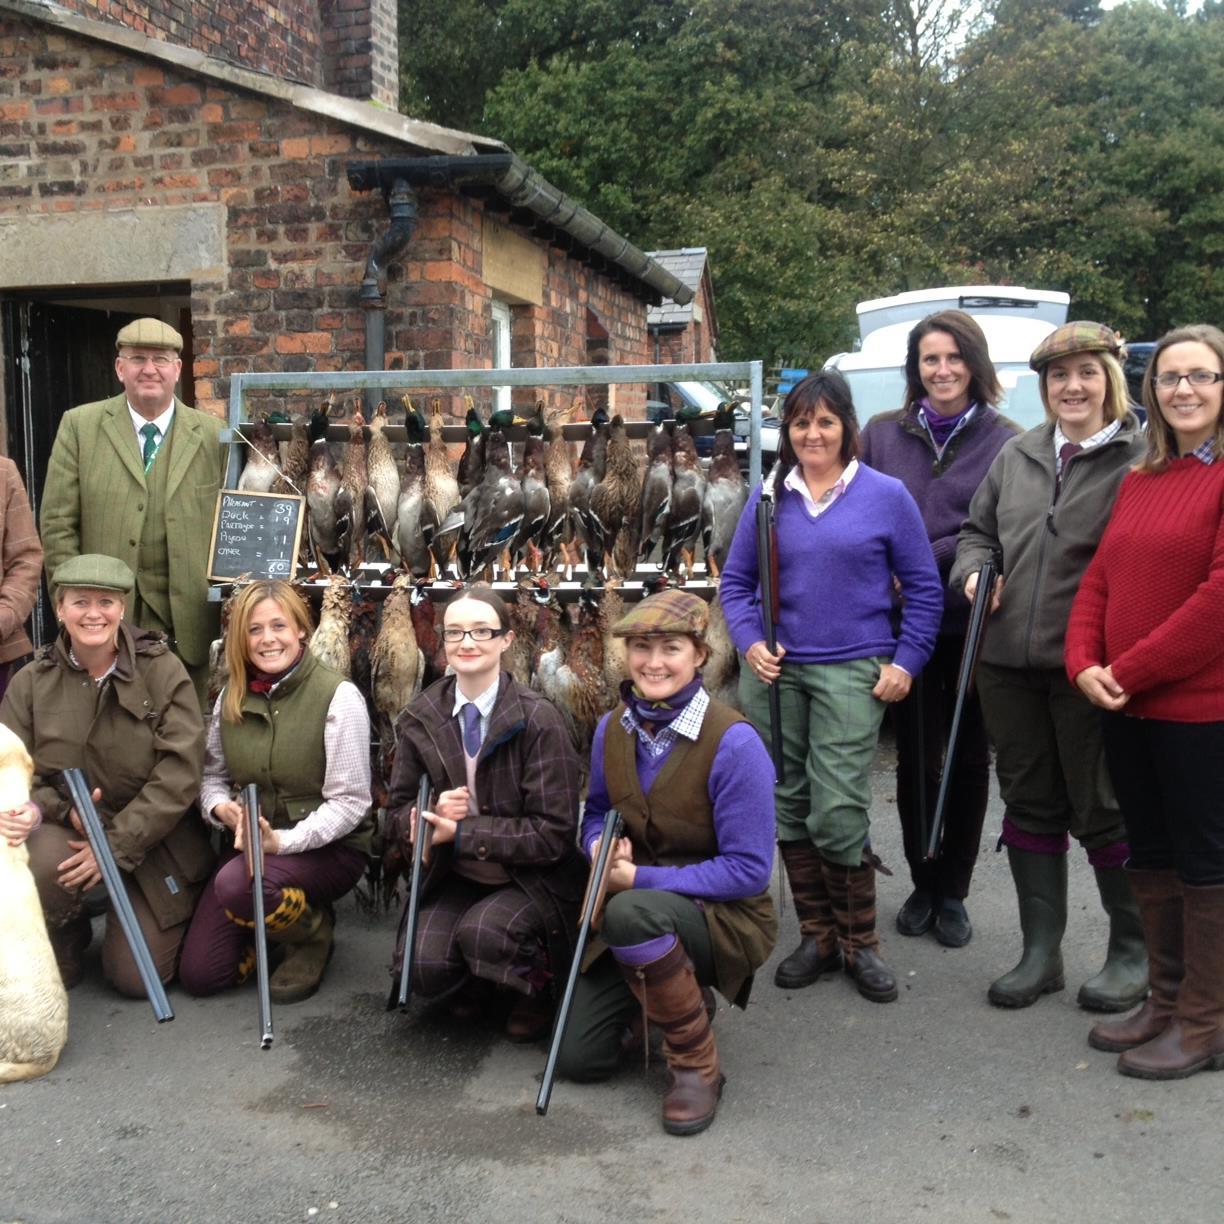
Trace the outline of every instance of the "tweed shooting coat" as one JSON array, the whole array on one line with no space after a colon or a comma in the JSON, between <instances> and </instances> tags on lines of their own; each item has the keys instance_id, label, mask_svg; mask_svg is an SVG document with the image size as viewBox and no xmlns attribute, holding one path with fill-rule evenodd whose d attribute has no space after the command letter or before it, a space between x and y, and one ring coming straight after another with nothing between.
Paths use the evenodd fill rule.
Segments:
<instances>
[{"instance_id":1,"label":"tweed shooting coat","mask_svg":"<svg viewBox=\"0 0 1224 1224\"><path fill-rule=\"evenodd\" d=\"M580 781L578 760L561 717L549 701L503 672L475 770L479 812L460 821L459 856L501 865L513 883L528 896L546 925L550 965L554 983L563 980L573 956L579 908L588 868L576 845ZM466 770L459 720L453 715L456 682L454 676L442 678L416 697L396 722L396 755L388 802L392 836L407 863L411 863L410 818L422 772L428 773L435 792L466 786ZM422 900L427 899L449 874L455 848L449 844L432 847L422 883Z\"/></svg>"},{"instance_id":2,"label":"tweed shooting coat","mask_svg":"<svg viewBox=\"0 0 1224 1224\"><path fill-rule=\"evenodd\" d=\"M133 876L162 930L187 922L215 860L195 803L202 775L204 731L197 697L184 667L160 637L120 624L117 667L100 689L87 672L71 663L64 633L36 652L34 660L13 676L0 709L0 720L20 737L32 756L36 770L30 794L46 821L68 826L71 803L58 771L71 767L82 768L91 786L100 789L99 813L118 867Z\"/></svg>"},{"instance_id":3,"label":"tweed shooting coat","mask_svg":"<svg viewBox=\"0 0 1224 1224\"><path fill-rule=\"evenodd\" d=\"M124 392L112 398L74 408L62 417L49 462L41 512L41 526L48 579L62 562L80 554L99 553L119 558L139 577L141 546L149 488ZM175 651L188 664L195 667L207 662L209 645L219 632L219 605L207 603L207 563L217 495L225 476L228 450L220 440L222 421L176 401L173 423L162 449L169 447L165 510L166 568Z\"/></svg>"},{"instance_id":4,"label":"tweed shooting coat","mask_svg":"<svg viewBox=\"0 0 1224 1224\"><path fill-rule=\"evenodd\" d=\"M8 458L0 457L0 665L30 652L32 646L23 626L37 598L43 555L27 493L15 464Z\"/></svg>"}]
</instances>

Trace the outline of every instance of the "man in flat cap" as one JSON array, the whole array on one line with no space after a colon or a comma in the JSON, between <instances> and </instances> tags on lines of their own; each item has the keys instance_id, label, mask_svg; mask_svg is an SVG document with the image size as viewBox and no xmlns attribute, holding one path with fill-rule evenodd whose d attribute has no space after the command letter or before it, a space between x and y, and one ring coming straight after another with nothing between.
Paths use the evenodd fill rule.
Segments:
<instances>
[{"instance_id":1,"label":"man in flat cap","mask_svg":"<svg viewBox=\"0 0 1224 1224\"><path fill-rule=\"evenodd\" d=\"M137 577L126 619L141 628L164 632L190 673L203 702L205 693L209 644L218 632L217 605L207 603L207 561L216 497L226 474L227 450L220 440L221 421L184 404L173 395L181 370L182 337L173 327L152 317L126 324L118 333L115 369L124 393L70 410L61 420L48 467L40 520L48 576L69 558L84 553L102 553L121 559Z\"/></svg>"}]
</instances>

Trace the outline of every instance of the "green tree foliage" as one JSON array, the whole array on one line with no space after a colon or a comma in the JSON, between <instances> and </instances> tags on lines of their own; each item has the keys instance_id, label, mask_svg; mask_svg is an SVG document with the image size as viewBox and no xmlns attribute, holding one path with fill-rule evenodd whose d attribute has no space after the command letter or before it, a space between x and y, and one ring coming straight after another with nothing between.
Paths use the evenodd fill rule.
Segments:
<instances>
[{"instance_id":1,"label":"green tree foliage","mask_svg":"<svg viewBox=\"0 0 1224 1224\"><path fill-rule=\"evenodd\" d=\"M1224 242L1224 4L1208 0L1196 14L1136 0L1104 13L1094 0L692 0L402 0L401 9L403 108L436 121L495 136L643 248L704 244L710 251L725 356L819 360L853 340L855 300L933 284L1002 282L1068 289L1077 316L1102 318L1138 338L1193 319L1220 319L1224 293L1219 246Z\"/></svg>"}]
</instances>

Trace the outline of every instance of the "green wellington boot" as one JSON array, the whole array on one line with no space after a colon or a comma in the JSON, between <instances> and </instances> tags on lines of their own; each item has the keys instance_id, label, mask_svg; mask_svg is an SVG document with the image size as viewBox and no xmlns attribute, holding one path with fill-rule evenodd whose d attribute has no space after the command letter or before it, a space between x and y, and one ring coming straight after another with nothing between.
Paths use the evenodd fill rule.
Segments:
<instances>
[{"instance_id":1,"label":"green wellington boot","mask_svg":"<svg viewBox=\"0 0 1224 1224\"><path fill-rule=\"evenodd\" d=\"M998 1007L1019 1008L1031 1006L1042 994L1063 990L1065 984L1060 947L1067 920L1067 865L1065 853L1051 854L1036 853L1008 846L1008 858L1017 892L1023 949L1020 961L1012 970L992 983L988 992L989 1001Z\"/></svg>"},{"instance_id":2,"label":"green wellington boot","mask_svg":"<svg viewBox=\"0 0 1224 1224\"><path fill-rule=\"evenodd\" d=\"M1103 1012L1127 1012L1145 999L1148 992L1148 961L1140 915L1126 872L1122 867L1094 869L1102 904L1111 921L1106 961L1100 972L1081 986L1077 999L1079 1006L1087 1010Z\"/></svg>"}]
</instances>

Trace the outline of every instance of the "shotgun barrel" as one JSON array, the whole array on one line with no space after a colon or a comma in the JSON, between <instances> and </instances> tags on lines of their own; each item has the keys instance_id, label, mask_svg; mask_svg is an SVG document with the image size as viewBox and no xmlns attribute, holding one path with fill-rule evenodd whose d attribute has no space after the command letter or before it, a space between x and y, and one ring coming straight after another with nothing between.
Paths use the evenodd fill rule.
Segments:
<instances>
[{"instance_id":1,"label":"shotgun barrel","mask_svg":"<svg viewBox=\"0 0 1224 1224\"><path fill-rule=\"evenodd\" d=\"M432 838L433 826L424 819L423 813L428 810L431 786L428 776L423 774L419 784L416 807L417 816L416 835L413 847L413 863L408 902L405 916L403 956L399 981L388 1009L397 1006L401 1012L407 1009L411 994L412 969L421 895L421 883L424 863Z\"/></svg>"},{"instance_id":2,"label":"shotgun barrel","mask_svg":"<svg viewBox=\"0 0 1224 1224\"><path fill-rule=\"evenodd\" d=\"M241 800L244 810L244 850L252 898L253 937L256 961L257 990L261 1036L260 1049L269 1050L273 1041L269 964L263 888L263 852L259 823L259 805L258 786L252 782L242 789Z\"/></svg>"},{"instance_id":3,"label":"shotgun barrel","mask_svg":"<svg viewBox=\"0 0 1224 1224\"><path fill-rule=\"evenodd\" d=\"M776 531L774 519L774 492L778 469L776 464L763 483L756 511L758 565L760 573L761 606L766 645L771 655L777 653L778 569ZM775 767L776 783L781 784L784 779L780 693L777 680L768 685L771 756Z\"/></svg>"},{"instance_id":4,"label":"shotgun barrel","mask_svg":"<svg viewBox=\"0 0 1224 1224\"><path fill-rule=\"evenodd\" d=\"M74 808L80 818L113 906L156 1019L160 1023L173 1020L174 1015L145 937L140 927L99 815L92 799L91 789L83 771L76 768L64 769L62 775L68 788Z\"/></svg>"},{"instance_id":5,"label":"shotgun barrel","mask_svg":"<svg viewBox=\"0 0 1224 1224\"><path fill-rule=\"evenodd\" d=\"M942 828L955 760L957 744L965 705L974 680L974 676L983 641L998 573L998 566L994 558L987 558L980 569L959 669L956 697L937 799L926 851L926 860L931 861L939 856Z\"/></svg>"},{"instance_id":6,"label":"shotgun barrel","mask_svg":"<svg viewBox=\"0 0 1224 1224\"><path fill-rule=\"evenodd\" d=\"M547 1061L536 1103L536 1114L544 1116L548 1109L560 1053L569 1019L585 953L590 940L595 918L602 906L615 843L622 833L623 825L619 812L611 808L605 816L598 852L592 864L582 908L579 931L574 955L554 1024Z\"/></svg>"}]
</instances>

